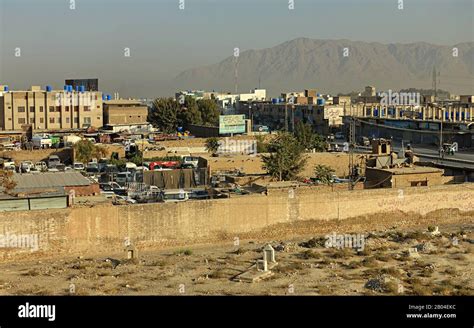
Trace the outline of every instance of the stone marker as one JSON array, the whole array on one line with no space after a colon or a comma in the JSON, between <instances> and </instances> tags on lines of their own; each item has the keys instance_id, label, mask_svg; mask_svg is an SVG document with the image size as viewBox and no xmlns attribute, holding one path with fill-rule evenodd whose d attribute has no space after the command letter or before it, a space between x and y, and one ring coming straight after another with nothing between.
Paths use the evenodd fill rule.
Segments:
<instances>
[{"instance_id":1,"label":"stone marker","mask_svg":"<svg viewBox=\"0 0 474 328\"><path fill-rule=\"evenodd\" d=\"M127 259L134 259L138 257L138 254L136 248L132 245L130 244L125 247L125 248Z\"/></svg>"},{"instance_id":2,"label":"stone marker","mask_svg":"<svg viewBox=\"0 0 474 328\"><path fill-rule=\"evenodd\" d=\"M263 252L263 259L267 262L275 263L276 262L275 257L275 251L273 247L269 244L268 244L264 247Z\"/></svg>"}]
</instances>

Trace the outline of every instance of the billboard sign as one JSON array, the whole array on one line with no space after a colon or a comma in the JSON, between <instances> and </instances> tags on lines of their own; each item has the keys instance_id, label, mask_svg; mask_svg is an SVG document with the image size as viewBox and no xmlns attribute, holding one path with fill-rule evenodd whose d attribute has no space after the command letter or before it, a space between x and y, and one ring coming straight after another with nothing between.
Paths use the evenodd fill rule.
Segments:
<instances>
[{"instance_id":1,"label":"billboard sign","mask_svg":"<svg viewBox=\"0 0 474 328\"><path fill-rule=\"evenodd\" d=\"M245 133L246 128L245 119L245 115L220 115L219 120L219 134Z\"/></svg>"}]
</instances>

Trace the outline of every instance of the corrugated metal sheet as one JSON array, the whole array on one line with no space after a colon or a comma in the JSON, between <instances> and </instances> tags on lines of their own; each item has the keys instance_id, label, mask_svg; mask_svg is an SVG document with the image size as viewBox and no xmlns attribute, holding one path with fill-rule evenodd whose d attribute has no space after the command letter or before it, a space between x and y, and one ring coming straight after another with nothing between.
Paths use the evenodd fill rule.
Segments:
<instances>
[{"instance_id":1,"label":"corrugated metal sheet","mask_svg":"<svg viewBox=\"0 0 474 328\"><path fill-rule=\"evenodd\" d=\"M16 190L20 190L44 188L48 188L70 186L86 186L91 184L91 181L78 172L46 172L48 173L30 174L14 174L13 180L17 183L15 189Z\"/></svg>"}]
</instances>

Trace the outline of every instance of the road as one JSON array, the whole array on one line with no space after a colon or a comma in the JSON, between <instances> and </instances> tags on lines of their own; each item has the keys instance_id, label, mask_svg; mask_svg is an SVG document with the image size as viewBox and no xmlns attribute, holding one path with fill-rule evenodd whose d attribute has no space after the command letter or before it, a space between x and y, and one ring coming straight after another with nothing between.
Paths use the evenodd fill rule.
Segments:
<instances>
[{"instance_id":1,"label":"road","mask_svg":"<svg viewBox=\"0 0 474 328\"><path fill-rule=\"evenodd\" d=\"M474 169L474 150L461 150L457 152L453 155L445 155L444 160L439 157L438 147L431 145L421 145L413 144L412 149L419 158L424 161L428 161L453 167ZM392 145L393 150L398 153L402 150L402 146L400 142L394 142ZM358 152L362 152L370 150L370 147L360 147ZM344 147L344 141L340 141L336 141L340 148ZM406 149L406 143L405 145L405 151Z\"/></svg>"}]
</instances>

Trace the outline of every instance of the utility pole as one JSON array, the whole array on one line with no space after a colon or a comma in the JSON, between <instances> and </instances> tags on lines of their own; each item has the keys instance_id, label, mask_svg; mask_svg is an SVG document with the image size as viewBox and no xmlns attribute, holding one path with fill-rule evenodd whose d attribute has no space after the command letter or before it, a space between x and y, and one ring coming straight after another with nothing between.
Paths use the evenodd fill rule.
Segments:
<instances>
[{"instance_id":1,"label":"utility pole","mask_svg":"<svg viewBox=\"0 0 474 328\"><path fill-rule=\"evenodd\" d=\"M287 108L288 110L288 104L286 99L285 104L285 132L288 132L288 113Z\"/></svg>"},{"instance_id":2,"label":"utility pole","mask_svg":"<svg viewBox=\"0 0 474 328\"><path fill-rule=\"evenodd\" d=\"M439 147L440 157L443 158L444 158L443 138L443 123L445 116L445 108L442 108L442 115L440 125L440 149Z\"/></svg>"},{"instance_id":3,"label":"utility pole","mask_svg":"<svg viewBox=\"0 0 474 328\"><path fill-rule=\"evenodd\" d=\"M291 107L292 119L292 132L294 135L295 129L295 121L294 110L295 112L294 107L296 106L292 105Z\"/></svg>"},{"instance_id":4,"label":"utility pole","mask_svg":"<svg viewBox=\"0 0 474 328\"><path fill-rule=\"evenodd\" d=\"M348 148L349 154L349 190L353 190L357 178L355 175L355 170L354 151L356 144L356 135L355 118L351 116L350 120L349 129L349 141L348 139L349 145L349 150Z\"/></svg>"}]
</instances>

